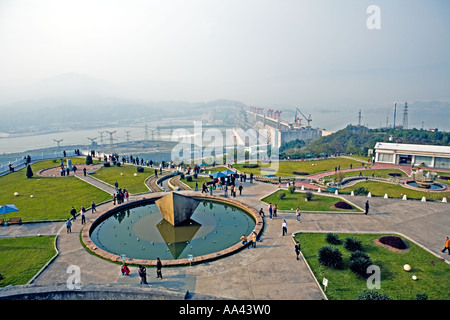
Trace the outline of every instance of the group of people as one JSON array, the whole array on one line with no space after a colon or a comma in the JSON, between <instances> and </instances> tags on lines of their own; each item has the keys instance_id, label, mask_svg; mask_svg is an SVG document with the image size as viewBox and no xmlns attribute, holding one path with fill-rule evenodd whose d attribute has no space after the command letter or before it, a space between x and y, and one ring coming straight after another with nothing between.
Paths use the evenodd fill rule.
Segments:
<instances>
[{"instance_id":1,"label":"group of people","mask_svg":"<svg viewBox=\"0 0 450 320\"><path fill-rule=\"evenodd\" d=\"M124 202L129 200L129 192L124 188L119 188L119 185L117 181L114 184L116 192L112 195L113 205L124 203Z\"/></svg>"},{"instance_id":2,"label":"group of people","mask_svg":"<svg viewBox=\"0 0 450 320\"><path fill-rule=\"evenodd\" d=\"M66 231L67 233L71 233L72 221L73 223L76 219L77 214L77 210L76 210L73 205L70 211L70 215L72 216L72 219L68 218L66 221ZM81 217L81 224L85 224L86 222L86 211L87 211L84 207L82 205L79 213ZM95 202L92 202L91 207L91 209L92 215L95 211L96 213L96 206Z\"/></svg>"},{"instance_id":3,"label":"group of people","mask_svg":"<svg viewBox=\"0 0 450 320\"><path fill-rule=\"evenodd\" d=\"M139 265L138 270L138 274L140 278L140 284L148 284L147 279L147 271L145 266L141 265ZM163 279L162 274L162 263L159 257L157 257L156 268L156 278L161 280ZM128 266L124 263L121 267L121 271L122 275L127 276L129 276L131 271L130 270Z\"/></svg>"},{"instance_id":4,"label":"group of people","mask_svg":"<svg viewBox=\"0 0 450 320\"><path fill-rule=\"evenodd\" d=\"M254 230L248 238L244 233L243 236L239 239L242 241L241 243L249 249L251 245L251 247L256 248L256 242L260 240L256 232Z\"/></svg>"}]
</instances>

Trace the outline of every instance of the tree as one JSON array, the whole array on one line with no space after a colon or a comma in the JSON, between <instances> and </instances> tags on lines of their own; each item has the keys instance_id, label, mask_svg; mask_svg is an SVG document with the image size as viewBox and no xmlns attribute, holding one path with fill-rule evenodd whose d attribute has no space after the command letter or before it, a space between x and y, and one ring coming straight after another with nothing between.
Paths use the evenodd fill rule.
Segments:
<instances>
[{"instance_id":1,"label":"tree","mask_svg":"<svg viewBox=\"0 0 450 320\"><path fill-rule=\"evenodd\" d=\"M33 172L31 166L32 165L27 165L27 169L26 174L27 178L32 178L33 176Z\"/></svg>"}]
</instances>

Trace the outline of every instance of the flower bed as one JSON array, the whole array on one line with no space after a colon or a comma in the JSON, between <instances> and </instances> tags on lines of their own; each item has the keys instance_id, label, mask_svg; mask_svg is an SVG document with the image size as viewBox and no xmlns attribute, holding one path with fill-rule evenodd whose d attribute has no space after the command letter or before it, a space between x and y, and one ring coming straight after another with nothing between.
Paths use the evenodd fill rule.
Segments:
<instances>
[{"instance_id":1,"label":"flower bed","mask_svg":"<svg viewBox=\"0 0 450 320\"><path fill-rule=\"evenodd\" d=\"M378 239L380 243L384 244L397 249L402 250L407 249L407 247L405 243L400 237L394 236L385 236Z\"/></svg>"},{"instance_id":2,"label":"flower bed","mask_svg":"<svg viewBox=\"0 0 450 320\"><path fill-rule=\"evenodd\" d=\"M344 209L349 210L354 209L352 208L354 207L349 204L343 201L340 201L336 203L335 202L334 207L335 207L339 209Z\"/></svg>"}]
</instances>

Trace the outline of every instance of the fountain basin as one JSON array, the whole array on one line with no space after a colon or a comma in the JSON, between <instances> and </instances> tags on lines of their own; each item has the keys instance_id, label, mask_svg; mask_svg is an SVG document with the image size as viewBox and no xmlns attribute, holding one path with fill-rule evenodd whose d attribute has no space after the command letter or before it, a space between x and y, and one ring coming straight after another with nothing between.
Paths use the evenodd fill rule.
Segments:
<instances>
[{"instance_id":1,"label":"fountain basin","mask_svg":"<svg viewBox=\"0 0 450 320\"><path fill-rule=\"evenodd\" d=\"M249 235L254 231L259 235L263 227L263 221L256 210L232 199L207 195L193 194L184 194L201 202L191 218L179 226L175 227L169 224L161 215L155 202L165 194L161 193L149 196L137 201L124 203L109 210L94 220L87 222L82 231L82 240L88 250L106 259L119 262L123 261L129 264L156 265L156 256L161 259L164 265L183 265L216 259L236 252L244 248L240 240L242 234Z\"/></svg>"}]
</instances>

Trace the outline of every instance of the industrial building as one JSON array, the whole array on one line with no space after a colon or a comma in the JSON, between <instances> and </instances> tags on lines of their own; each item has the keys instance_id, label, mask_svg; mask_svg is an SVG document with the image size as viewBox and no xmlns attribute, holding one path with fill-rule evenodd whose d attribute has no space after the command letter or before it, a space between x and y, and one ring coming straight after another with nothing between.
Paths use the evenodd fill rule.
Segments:
<instances>
[{"instance_id":1,"label":"industrial building","mask_svg":"<svg viewBox=\"0 0 450 320\"><path fill-rule=\"evenodd\" d=\"M428 168L445 169L450 169L450 146L426 145L377 142L375 146L375 161L379 163L387 163L403 165L416 166L423 165Z\"/></svg>"}]
</instances>

